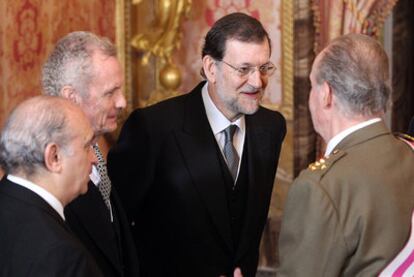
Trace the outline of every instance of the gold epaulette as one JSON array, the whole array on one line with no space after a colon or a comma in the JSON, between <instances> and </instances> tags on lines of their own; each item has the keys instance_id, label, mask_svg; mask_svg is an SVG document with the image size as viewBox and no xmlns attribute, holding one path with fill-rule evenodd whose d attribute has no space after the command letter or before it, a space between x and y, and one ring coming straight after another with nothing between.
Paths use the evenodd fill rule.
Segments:
<instances>
[{"instance_id":1,"label":"gold epaulette","mask_svg":"<svg viewBox=\"0 0 414 277\"><path fill-rule=\"evenodd\" d=\"M395 137L396 137L402 141L406 143L414 150L414 137L411 136L407 134L403 133L394 133Z\"/></svg>"},{"instance_id":2,"label":"gold epaulette","mask_svg":"<svg viewBox=\"0 0 414 277\"><path fill-rule=\"evenodd\" d=\"M313 163L309 164L308 169L310 169L312 171L320 170L324 170L327 169L330 164L330 161L331 157L332 157L339 153L340 151L336 149L329 155L325 157L321 158L317 161Z\"/></svg>"}]
</instances>

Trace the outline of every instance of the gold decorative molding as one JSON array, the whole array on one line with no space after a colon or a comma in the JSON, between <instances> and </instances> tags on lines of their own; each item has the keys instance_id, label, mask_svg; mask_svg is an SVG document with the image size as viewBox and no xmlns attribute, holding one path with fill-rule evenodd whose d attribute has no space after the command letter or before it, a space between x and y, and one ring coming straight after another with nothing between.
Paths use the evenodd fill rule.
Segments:
<instances>
[{"instance_id":1,"label":"gold decorative molding","mask_svg":"<svg viewBox=\"0 0 414 277\"><path fill-rule=\"evenodd\" d=\"M179 94L177 90L181 83L181 73L178 68L174 63L172 59L173 54L179 47L181 42L182 36L181 26L184 18L187 18L191 9L192 0L158 0L155 5L155 17L150 27L144 32L137 32L131 39L130 44L138 53L142 54L141 63L144 66L148 65L150 56L153 56L157 58L156 76L158 76L157 89L154 90L143 105L150 105L159 101ZM135 0L133 4L139 5L143 0Z\"/></svg>"},{"instance_id":2,"label":"gold decorative molding","mask_svg":"<svg viewBox=\"0 0 414 277\"><path fill-rule=\"evenodd\" d=\"M282 0L282 14L281 18L282 32L282 86L283 96L281 110L287 120L294 120L294 52L294 1L290 0Z\"/></svg>"},{"instance_id":3,"label":"gold decorative molding","mask_svg":"<svg viewBox=\"0 0 414 277\"><path fill-rule=\"evenodd\" d=\"M128 47L127 42L129 40L130 28L130 24L129 11L130 3L126 0L116 0L115 19L117 54L119 60L124 71L124 89L127 102L126 112L129 113L134 109L133 100L132 88L131 63L131 54L130 47Z\"/></svg>"},{"instance_id":4,"label":"gold decorative molding","mask_svg":"<svg viewBox=\"0 0 414 277\"><path fill-rule=\"evenodd\" d=\"M278 110L283 113L283 114L287 120L293 120L294 108L294 87L293 83L294 77L294 4L292 0L281 0L281 37L282 57L281 66L282 94L282 100L280 104L262 103L263 106L273 110Z\"/></svg>"}]
</instances>

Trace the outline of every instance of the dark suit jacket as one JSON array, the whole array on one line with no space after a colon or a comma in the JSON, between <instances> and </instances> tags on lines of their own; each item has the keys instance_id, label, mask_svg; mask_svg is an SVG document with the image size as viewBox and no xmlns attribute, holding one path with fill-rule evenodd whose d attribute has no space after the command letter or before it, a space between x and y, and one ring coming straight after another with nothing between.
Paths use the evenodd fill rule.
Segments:
<instances>
[{"instance_id":1,"label":"dark suit jacket","mask_svg":"<svg viewBox=\"0 0 414 277\"><path fill-rule=\"evenodd\" d=\"M111 202L114 219L114 223L111 223L109 211L104 202L98 188L90 181L88 185L88 192L80 196L65 207L65 215L67 223L71 229L83 243L95 259L105 276L139 276L138 261L135 246L122 205L117 195L115 187L111 191Z\"/></svg>"},{"instance_id":2,"label":"dark suit jacket","mask_svg":"<svg viewBox=\"0 0 414 277\"><path fill-rule=\"evenodd\" d=\"M240 266L245 276L254 276L257 267L259 242L267 216L281 145L286 131L285 120L280 113L261 108L253 115L246 116L246 137L248 153L248 192L245 221L238 247L234 249L231 236L230 223L223 176L219 159L220 152L208 121L202 100L201 91L204 82L198 85L191 93L168 100L147 108L133 112L122 129L118 143L110 152L108 159L108 169L113 182L117 186L133 227L133 234L140 252L140 262L145 276L217 276L231 273L236 266Z\"/></svg>"},{"instance_id":3,"label":"dark suit jacket","mask_svg":"<svg viewBox=\"0 0 414 277\"><path fill-rule=\"evenodd\" d=\"M407 132L407 134L413 137L414 137L414 117L412 117L410 122L409 125Z\"/></svg>"},{"instance_id":4,"label":"dark suit jacket","mask_svg":"<svg viewBox=\"0 0 414 277\"><path fill-rule=\"evenodd\" d=\"M329 157L314 164L300 174L291 187L286 202L279 242L280 267L277 276L293 277L298 276L376 276L399 251L404 245L409 236L411 221L411 214L414 207L414 156L413 151L408 144L394 137L381 121L361 129L349 135L340 143Z\"/></svg>"},{"instance_id":5,"label":"dark suit jacket","mask_svg":"<svg viewBox=\"0 0 414 277\"><path fill-rule=\"evenodd\" d=\"M39 196L33 192L8 180L4 177L0 182L0 276L69 276L83 276L87 277L94 276L102 276L95 262L80 242L76 239L57 212Z\"/></svg>"}]
</instances>

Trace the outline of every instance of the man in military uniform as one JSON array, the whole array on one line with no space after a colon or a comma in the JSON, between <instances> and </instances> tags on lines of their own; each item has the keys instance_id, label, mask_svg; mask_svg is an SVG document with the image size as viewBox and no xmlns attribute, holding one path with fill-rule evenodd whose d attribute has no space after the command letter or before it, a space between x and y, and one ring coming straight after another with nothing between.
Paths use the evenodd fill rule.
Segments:
<instances>
[{"instance_id":1,"label":"man in military uniform","mask_svg":"<svg viewBox=\"0 0 414 277\"><path fill-rule=\"evenodd\" d=\"M319 54L314 62L310 78L312 87L309 99L309 105L315 130L319 133L327 144L324 158L312 164L295 180L288 194L279 241L280 265L277 276L376 276L404 245L409 236L411 213L414 206L414 158L413 151L408 144L392 135L382 120L390 93L387 83L388 75L388 60L386 54L378 42L366 36L357 34L349 34L336 39Z\"/></svg>"}]
</instances>

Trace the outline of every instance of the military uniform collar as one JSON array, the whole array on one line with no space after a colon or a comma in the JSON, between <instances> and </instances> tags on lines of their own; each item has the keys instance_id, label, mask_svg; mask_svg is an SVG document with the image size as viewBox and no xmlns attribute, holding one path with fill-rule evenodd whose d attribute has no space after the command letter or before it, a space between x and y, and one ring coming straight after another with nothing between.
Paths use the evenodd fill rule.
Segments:
<instances>
[{"instance_id":1,"label":"military uniform collar","mask_svg":"<svg viewBox=\"0 0 414 277\"><path fill-rule=\"evenodd\" d=\"M329 156L338 144L348 136L358 130L370 125L381 121L381 118L372 118L374 119L367 120L350 127L342 131L333 137L328 143L324 156Z\"/></svg>"}]
</instances>

